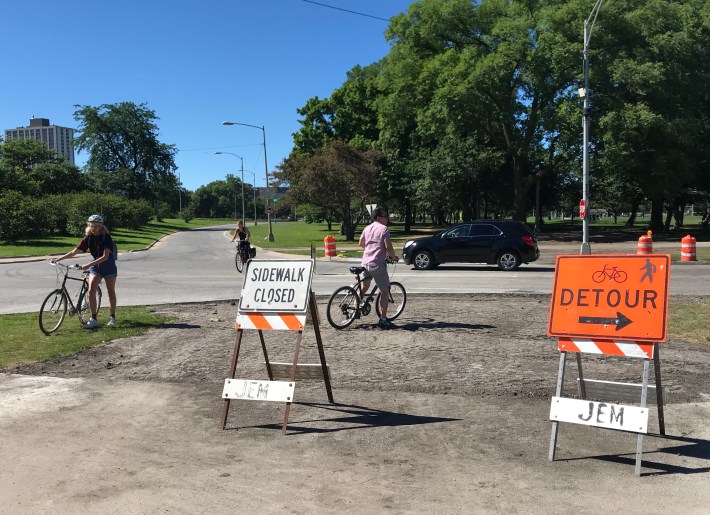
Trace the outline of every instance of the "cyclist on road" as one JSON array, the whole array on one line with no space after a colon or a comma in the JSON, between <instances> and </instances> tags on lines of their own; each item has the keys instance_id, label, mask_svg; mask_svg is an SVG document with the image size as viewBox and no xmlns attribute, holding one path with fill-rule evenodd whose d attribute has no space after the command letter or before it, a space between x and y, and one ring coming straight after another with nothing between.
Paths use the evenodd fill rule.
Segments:
<instances>
[{"instance_id":1,"label":"cyclist on road","mask_svg":"<svg viewBox=\"0 0 710 515\"><path fill-rule=\"evenodd\" d=\"M89 305L91 313L91 319L83 326L88 329L96 329L100 325L97 319L97 313L96 290L103 278L108 292L110 308L110 316L106 326L115 326L116 298L115 288L117 275L116 259L113 254L115 246L101 215L91 215L88 219L84 236L73 250L51 261L57 262L73 256L80 252L90 252L94 260L81 266L82 270L89 272L88 290L89 296Z\"/></svg>"},{"instance_id":2,"label":"cyclist on road","mask_svg":"<svg viewBox=\"0 0 710 515\"><path fill-rule=\"evenodd\" d=\"M237 224L233 237L230 242L235 242L235 239L239 238L239 248L244 248L245 255L249 256L248 255L249 244L250 234L249 229L243 225L243 221L239 220Z\"/></svg>"},{"instance_id":3,"label":"cyclist on road","mask_svg":"<svg viewBox=\"0 0 710 515\"><path fill-rule=\"evenodd\" d=\"M390 279L387 271L386 262L388 257L395 262L400 259L395 253L390 237L389 224L389 214L385 208L379 207L372 212L372 223L363 230L358 243L364 250L361 265L366 268L365 279L361 286L360 296L363 297L368 290L373 277L381 292L380 299L380 307L381 317L378 323L379 328L388 329L396 326L386 317L389 301Z\"/></svg>"}]
</instances>

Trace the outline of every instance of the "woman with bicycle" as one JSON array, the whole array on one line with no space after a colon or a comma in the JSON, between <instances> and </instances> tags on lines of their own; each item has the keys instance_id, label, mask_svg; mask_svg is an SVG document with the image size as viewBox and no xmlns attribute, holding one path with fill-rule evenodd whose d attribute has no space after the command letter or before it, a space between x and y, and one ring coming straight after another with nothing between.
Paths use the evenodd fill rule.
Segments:
<instances>
[{"instance_id":1,"label":"woman with bicycle","mask_svg":"<svg viewBox=\"0 0 710 515\"><path fill-rule=\"evenodd\" d=\"M110 315L107 326L115 326L116 296L115 289L117 274L117 269L115 257L113 253L115 247L112 239L101 215L91 215L88 219L85 235L73 250L51 261L57 262L76 255L80 252L89 252L94 259L90 262L81 266L82 270L89 272L88 290L91 319L83 326L88 329L95 329L99 327L97 319L97 311L96 290L103 278L109 295Z\"/></svg>"},{"instance_id":2,"label":"woman with bicycle","mask_svg":"<svg viewBox=\"0 0 710 515\"><path fill-rule=\"evenodd\" d=\"M250 259L250 241L249 243L250 234L249 230L244 225L242 220L238 221L231 243L235 241L239 237L239 241L237 245L237 253L235 257L235 261L238 271L241 272L245 264Z\"/></svg>"},{"instance_id":3,"label":"woman with bicycle","mask_svg":"<svg viewBox=\"0 0 710 515\"><path fill-rule=\"evenodd\" d=\"M243 221L239 220L237 224L234 234L233 238L231 240L233 243L238 237L240 242L244 241L249 242L250 234L249 230L243 225Z\"/></svg>"},{"instance_id":4,"label":"woman with bicycle","mask_svg":"<svg viewBox=\"0 0 710 515\"><path fill-rule=\"evenodd\" d=\"M399 258L395 253L390 237L388 212L385 208L379 207L372 212L372 223L363 230L358 243L364 250L361 264L366 269L364 273L366 278L361 285L360 297L363 298L369 287L373 277L382 294L380 298L380 318L377 325L383 329L389 329L395 327L391 320L386 317L389 300L390 281L386 264L388 259L398 262Z\"/></svg>"}]
</instances>

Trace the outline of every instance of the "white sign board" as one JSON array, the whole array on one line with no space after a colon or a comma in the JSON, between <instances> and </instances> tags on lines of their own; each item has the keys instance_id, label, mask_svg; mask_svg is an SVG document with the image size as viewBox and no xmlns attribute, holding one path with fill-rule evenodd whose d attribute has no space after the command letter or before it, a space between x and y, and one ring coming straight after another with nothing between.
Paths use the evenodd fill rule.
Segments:
<instances>
[{"instance_id":1,"label":"white sign board","mask_svg":"<svg viewBox=\"0 0 710 515\"><path fill-rule=\"evenodd\" d=\"M371 217L372 215L372 214L374 210L377 206L376 204L367 204L366 207Z\"/></svg>"},{"instance_id":2,"label":"white sign board","mask_svg":"<svg viewBox=\"0 0 710 515\"><path fill-rule=\"evenodd\" d=\"M225 379L222 397L226 400L251 400L285 402L292 402L295 389L295 383L286 381L265 381L242 379L230 379Z\"/></svg>"},{"instance_id":3,"label":"white sign board","mask_svg":"<svg viewBox=\"0 0 710 515\"><path fill-rule=\"evenodd\" d=\"M313 266L313 260L262 260L255 259L248 261L243 284L238 312L279 312L283 313L306 312L312 276Z\"/></svg>"},{"instance_id":4,"label":"white sign board","mask_svg":"<svg viewBox=\"0 0 710 515\"><path fill-rule=\"evenodd\" d=\"M639 433L647 433L648 427L648 408L634 406L559 397L553 397L551 403L550 420L554 422L565 422Z\"/></svg>"}]
</instances>

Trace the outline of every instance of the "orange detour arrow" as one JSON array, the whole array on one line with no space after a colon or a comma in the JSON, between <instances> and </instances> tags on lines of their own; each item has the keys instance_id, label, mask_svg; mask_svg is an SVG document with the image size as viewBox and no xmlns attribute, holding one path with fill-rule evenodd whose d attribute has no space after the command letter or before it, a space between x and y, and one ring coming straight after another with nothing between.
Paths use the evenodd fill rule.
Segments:
<instances>
[{"instance_id":1,"label":"orange detour arrow","mask_svg":"<svg viewBox=\"0 0 710 515\"><path fill-rule=\"evenodd\" d=\"M548 336L643 341L666 341L670 266L670 255L623 255L613 254L609 255L561 255L557 256L548 327Z\"/></svg>"}]
</instances>

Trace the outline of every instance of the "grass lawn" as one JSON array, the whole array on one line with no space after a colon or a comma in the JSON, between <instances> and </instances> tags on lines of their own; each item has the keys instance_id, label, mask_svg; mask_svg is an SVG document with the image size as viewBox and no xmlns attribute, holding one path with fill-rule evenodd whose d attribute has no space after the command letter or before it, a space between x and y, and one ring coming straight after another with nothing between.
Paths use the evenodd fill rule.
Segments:
<instances>
[{"instance_id":1,"label":"grass lawn","mask_svg":"<svg viewBox=\"0 0 710 515\"><path fill-rule=\"evenodd\" d=\"M139 230L119 229L111 232L120 252L144 248L163 236L179 231L214 225L229 224L234 223L233 220L213 219L195 219L187 223L180 219L166 219L161 222L155 221L151 222ZM19 240L15 245L7 244L0 245L0 258L26 256L41 256L64 253L74 248L83 235L69 236L47 235Z\"/></svg>"},{"instance_id":2,"label":"grass lawn","mask_svg":"<svg viewBox=\"0 0 710 515\"><path fill-rule=\"evenodd\" d=\"M38 313L29 313L0 315L0 368L30 362L47 360L57 356L73 354L85 348L103 344L111 340L139 335L170 321L168 317L156 315L146 307L121 307L117 315L118 319L115 327L103 326L96 330L87 330L82 327L77 316L67 316L62 325L56 332L49 336L44 335L38 327ZM108 319L108 311L102 309L98 319L104 322Z\"/></svg>"}]
</instances>

